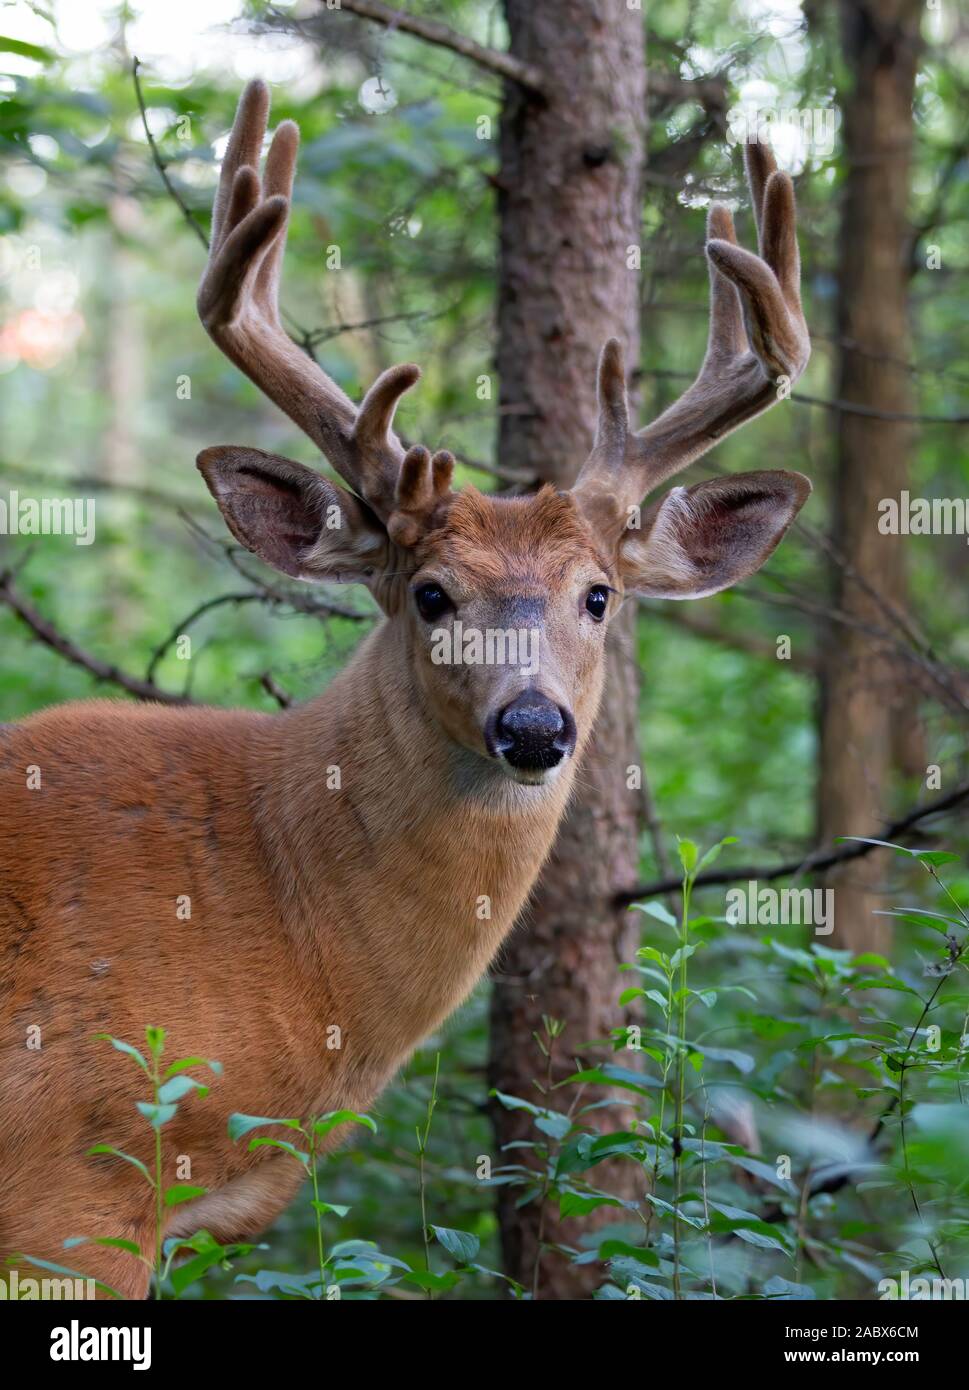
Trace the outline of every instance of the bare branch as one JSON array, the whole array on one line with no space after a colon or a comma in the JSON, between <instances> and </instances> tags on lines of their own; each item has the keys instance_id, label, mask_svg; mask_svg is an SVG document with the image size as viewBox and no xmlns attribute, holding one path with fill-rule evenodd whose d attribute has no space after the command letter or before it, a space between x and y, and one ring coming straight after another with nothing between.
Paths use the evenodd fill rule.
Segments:
<instances>
[{"instance_id":1,"label":"bare branch","mask_svg":"<svg viewBox=\"0 0 969 1390\"><path fill-rule=\"evenodd\" d=\"M110 683L123 689L137 699L181 706L195 703L190 697L169 692L148 681L130 675L111 663L104 662L86 652L70 639L62 634L14 589L11 574L7 571L0 575L0 601L6 604L30 630L39 641L73 664L87 671L97 680Z\"/></svg>"},{"instance_id":2,"label":"bare branch","mask_svg":"<svg viewBox=\"0 0 969 1390\"><path fill-rule=\"evenodd\" d=\"M815 406L843 413L860 415L894 423L917 423L947 425L961 425L969 423L969 415L946 416L892 412L886 412L854 402L816 397L799 392L792 392L789 399L797 404ZM642 368L631 373L631 380L644 377L687 380L693 378L691 373L679 370Z\"/></svg>"},{"instance_id":3,"label":"bare branch","mask_svg":"<svg viewBox=\"0 0 969 1390\"><path fill-rule=\"evenodd\" d=\"M942 702L949 704L962 715L969 713L969 687L965 673L945 666L901 641L886 629L865 622L851 614L832 606L813 602L793 594L775 594L746 585L736 589L737 596L795 610L861 632L875 642L889 647L904 660L915 665L946 699Z\"/></svg>"},{"instance_id":4,"label":"bare branch","mask_svg":"<svg viewBox=\"0 0 969 1390\"><path fill-rule=\"evenodd\" d=\"M891 423L910 423L940 425L962 425L969 424L969 413L949 416L900 412L887 412L855 402L815 397L800 393L792 393L791 398L799 403L822 407L829 410L868 417Z\"/></svg>"},{"instance_id":5,"label":"bare branch","mask_svg":"<svg viewBox=\"0 0 969 1390\"><path fill-rule=\"evenodd\" d=\"M281 708L285 709L290 708L293 702L292 698L278 683L271 673L267 671L260 677L260 683L265 691L274 699Z\"/></svg>"},{"instance_id":6,"label":"bare branch","mask_svg":"<svg viewBox=\"0 0 969 1390\"><path fill-rule=\"evenodd\" d=\"M139 76L140 60L135 56L132 65L132 77L143 126L153 160L166 189L197 237L207 250L210 243L202 227L184 201L168 175L166 165L162 159L150 129Z\"/></svg>"},{"instance_id":7,"label":"bare branch","mask_svg":"<svg viewBox=\"0 0 969 1390\"><path fill-rule=\"evenodd\" d=\"M340 9L447 49L500 76L514 81L528 90L538 94L543 93L545 82L544 75L540 69L517 58L506 52L485 47L435 20L394 9L380 0L340 0Z\"/></svg>"},{"instance_id":8,"label":"bare branch","mask_svg":"<svg viewBox=\"0 0 969 1390\"><path fill-rule=\"evenodd\" d=\"M714 75L706 78L683 78L673 73L661 70L648 70L647 93L649 97L656 97L668 104L673 102L694 101L700 104L709 112L724 112L727 104L727 83L723 77Z\"/></svg>"},{"instance_id":9,"label":"bare branch","mask_svg":"<svg viewBox=\"0 0 969 1390\"><path fill-rule=\"evenodd\" d=\"M778 661L777 648L774 642L755 633L726 629L715 619L688 605L664 602L645 608L649 614L701 638L760 659ZM820 671L822 665L814 652L792 654L783 664L788 668L816 676Z\"/></svg>"},{"instance_id":10,"label":"bare branch","mask_svg":"<svg viewBox=\"0 0 969 1390\"><path fill-rule=\"evenodd\" d=\"M880 846L864 842L854 842L826 852L816 850L799 859L772 866L748 866L712 871L699 875L695 881L697 887L715 886L750 880L765 882L809 872L816 873L844 862L867 856ZM902 836L919 823L933 816L948 812L969 799L969 781L958 786L951 792L911 811L885 828L880 838L890 840ZM672 876L617 893L612 901L616 907L627 907L640 900L676 890L681 884L680 878Z\"/></svg>"},{"instance_id":11,"label":"bare branch","mask_svg":"<svg viewBox=\"0 0 969 1390\"><path fill-rule=\"evenodd\" d=\"M0 476L10 477L57 489L62 496L65 492L73 496L79 496L91 492L101 492L125 494L144 502L169 508L177 512L189 507L199 506L204 499L178 495L138 484L81 474L61 475L5 462L0 459Z\"/></svg>"},{"instance_id":12,"label":"bare branch","mask_svg":"<svg viewBox=\"0 0 969 1390\"><path fill-rule=\"evenodd\" d=\"M263 602L269 604L275 601L260 592L247 592L221 595L205 601L196 607L186 618L182 620L158 646L151 656L146 672L146 681L152 684L158 666L171 647L183 636L194 623L211 610L229 604L237 605L252 602Z\"/></svg>"}]
</instances>

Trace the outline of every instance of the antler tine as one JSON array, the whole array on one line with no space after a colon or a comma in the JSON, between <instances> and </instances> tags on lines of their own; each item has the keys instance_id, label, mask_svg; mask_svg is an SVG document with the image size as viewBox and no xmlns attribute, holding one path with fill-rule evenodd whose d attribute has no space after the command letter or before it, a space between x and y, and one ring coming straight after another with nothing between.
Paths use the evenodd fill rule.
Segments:
<instances>
[{"instance_id":1,"label":"antler tine","mask_svg":"<svg viewBox=\"0 0 969 1390\"><path fill-rule=\"evenodd\" d=\"M596 435L592 453L602 468L614 471L622 467L628 441L628 407L622 347L617 338L607 340L600 354L597 379L598 418Z\"/></svg>"},{"instance_id":2,"label":"antler tine","mask_svg":"<svg viewBox=\"0 0 969 1390\"><path fill-rule=\"evenodd\" d=\"M712 204L708 219L706 250L710 280L710 324L707 350L699 374L682 396L653 422L632 435L626 435L621 469L615 463L616 442L621 431L615 373L622 371L618 345L607 344L600 359L599 420L595 444L574 488L585 510L591 501L602 518L605 492L614 494L613 515L617 516L665 480L685 468L733 430L784 397L805 368L810 355L809 337L801 306L799 286L800 272L793 187L789 175L777 170L770 148L759 144L746 148L746 172L757 225L760 256L737 245L731 213L723 204Z\"/></svg>"},{"instance_id":3,"label":"antler tine","mask_svg":"<svg viewBox=\"0 0 969 1390\"><path fill-rule=\"evenodd\" d=\"M581 502L583 511L596 528L602 531L621 529L619 520L623 497L629 489L626 471L629 448L629 427L625 372L622 347L617 338L607 340L600 353L597 376L598 418L593 448L580 473L573 491Z\"/></svg>"},{"instance_id":4,"label":"antler tine","mask_svg":"<svg viewBox=\"0 0 969 1390\"><path fill-rule=\"evenodd\" d=\"M223 163L214 204L210 255L198 292L198 311L203 324L220 349L317 444L332 465L384 520L392 508L404 451L391 426L399 397L419 379L420 369L411 363L387 369L370 388L359 408L287 334L279 317L278 286L285 245L299 137L297 125L285 120L276 130L269 149L261 184L257 170L269 114L269 92L265 82L249 82L241 97Z\"/></svg>"},{"instance_id":5,"label":"antler tine","mask_svg":"<svg viewBox=\"0 0 969 1390\"><path fill-rule=\"evenodd\" d=\"M441 450L432 455L423 446L412 446L405 455L399 474L393 510L387 525L388 534L399 546L412 547L424 532L432 526L448 503L455 462L454 456L448 450Z\"/></svg>"}]
</instances>

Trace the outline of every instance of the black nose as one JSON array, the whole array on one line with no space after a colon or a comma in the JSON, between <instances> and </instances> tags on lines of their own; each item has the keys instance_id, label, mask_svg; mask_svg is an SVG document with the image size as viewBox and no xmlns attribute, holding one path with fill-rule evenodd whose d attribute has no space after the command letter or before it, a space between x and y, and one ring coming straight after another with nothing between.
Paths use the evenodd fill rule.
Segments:
<instances>
[{"instance_id":1,"label":"black nose","mask_svg":"<svg viewBox=\"0 0 969 1390\"><path fill-rule=\"evenodd\" d=\"M529 690L501 710L494 722L488 741L491 753L503 757L515 768L534 771L555 767L575 746L575 725L571 714L537 691Z\"/></svg>"}]
</instances>

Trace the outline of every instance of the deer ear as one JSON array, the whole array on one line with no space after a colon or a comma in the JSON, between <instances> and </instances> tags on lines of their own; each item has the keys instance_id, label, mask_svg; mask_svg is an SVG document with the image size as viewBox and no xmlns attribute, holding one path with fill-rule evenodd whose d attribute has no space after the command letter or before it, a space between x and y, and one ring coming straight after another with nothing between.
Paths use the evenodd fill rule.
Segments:
<instances>
[{"instance_id":1,"label":"deer ear","mask_svg":"<svg viewBox=\"0 0 969 1390\"><path fill-rule=\"evenodd\" d=\"M673 599L701 598L724 589L754 573L774 550L812 490L809 480L799 473L765 470L707 481L688 488L676 487L643 516L641 529L626 531L621 542L619 563L626 590L646 596Z\"/></svg>"},{"instance_id":2,"label":"deer ear","mask_svg":"<svg viewBox=\"0 0 969 1390\"><path fill-rule=\"evenodd\" d=\"M366 582L384 568L388 553L387 533L353 496L304 465L257 449L230 445L207 448L198 455L197 464L233 536L250 551L284 574L307 581Z\"/></svg>"}]
</instances>

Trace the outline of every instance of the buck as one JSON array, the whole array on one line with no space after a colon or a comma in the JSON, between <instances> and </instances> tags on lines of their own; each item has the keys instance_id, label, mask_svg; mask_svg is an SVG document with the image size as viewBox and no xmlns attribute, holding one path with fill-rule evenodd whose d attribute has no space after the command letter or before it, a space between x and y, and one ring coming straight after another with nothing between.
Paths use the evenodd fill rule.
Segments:
<instances>
[{"instance_id":1,"label":"buck","mask_svg":"<svg viewBox=\"0 0 969 1390\"><path fill-rule=\"evenodd\" d=\"M226 1135L227 1112L301 1116L369 1107L417 1044L468 996L518 917L555 838L601 699L606 629L626 594L685 599L713 594L753 573L773 550L811 490L803 475L770 469L676 487L633 518L645 495L783 395L807 363L792 185L762 145L745 154L761 255L737 245L729 210L716 204L709 212L710 327L707 351L695 383L648 428L630 430L621 347L611 340L600 354L596 439L572 490L507 498L451 489L453 456L400 444L392 428L397 401L420 375L412 364L385 370L357 407L282 330L277 297L299 134L290 121L275 130L261 182L257 172L268 115L268 88L253 82L241 97L215 198L211 248L197 303L214 343L312 438L346 486L273 453L228 444L202 450L197 463L235 539L293 579L365 584L385 616L322 696L279 713L97 701L41 711L0 736L0 1249L69 1264L135 1298L147 1292L147 1266L120 1250L86 1245L64 1254L65 1237L123 1237L150 1257L155 1235L152 1193L131 1165L87 1152L104 1141L137 1156L147 1133L100 1032L137 1043L147 1023L167 1028L171 1054L219 1058L225 1072L207 1101L185 1100L163 1134L168 1182L178 1154L191 1158L191 1182L207 1192L167 1213L166 1238L206 1228L223 1241L252 1236L277 1217L300 1185L298 1164L269 1147L250 1154ZM461 622L465 630L516 629L538 634L535 667L432 661L433 634ZM187 897L192 917L180 921L175 903Z\"/></svg>"}]
</instances>

